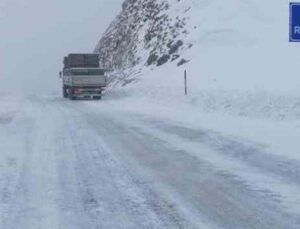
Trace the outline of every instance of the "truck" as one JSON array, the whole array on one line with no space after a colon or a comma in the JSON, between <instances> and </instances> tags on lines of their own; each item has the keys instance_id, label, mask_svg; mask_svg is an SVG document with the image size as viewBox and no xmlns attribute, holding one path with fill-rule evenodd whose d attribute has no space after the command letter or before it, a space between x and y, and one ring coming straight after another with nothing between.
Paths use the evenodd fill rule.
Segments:
<instances>
[{"instance_id":1,"label":"truck","mask_svg":"<svg viewBox=\"0 0 300 229\"><path fill-rule=\"evenodd\" d=\"M107 85L107 81L105 73L105 70L100 68L99 58L99 54L89 54L73 53L65 57L63 62L64 66L63 70L59 73L63 83L62 89L62 93L64 98L68 98L72 100L79 98L87 98L100 100L102 97L103 91Z\"/></svg>"}]
</instances>

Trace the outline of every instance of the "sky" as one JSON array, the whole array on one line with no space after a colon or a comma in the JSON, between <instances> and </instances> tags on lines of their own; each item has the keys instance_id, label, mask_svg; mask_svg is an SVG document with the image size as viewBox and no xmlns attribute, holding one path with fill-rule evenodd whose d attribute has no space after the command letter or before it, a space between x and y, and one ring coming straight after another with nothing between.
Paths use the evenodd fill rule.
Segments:
<instances>
[{"instance_id":1,"label":"sky","mask_svg":"<svg viewBox=\"0 0 300 229\"><path fill-rule=\"evenodd\" d=\"M36 0L0 0L0 92L4 93L14 91L33 93L42 91L47 92L52 92L60 90L61 86L58 77L58 72L61 70L63 57L69 53L80 52L92 52L104 32L112 21L121 10L121 5L124 0L89 0L85 1L63 0L50 0L46 1Z\"/></svg>"}]
</instances>

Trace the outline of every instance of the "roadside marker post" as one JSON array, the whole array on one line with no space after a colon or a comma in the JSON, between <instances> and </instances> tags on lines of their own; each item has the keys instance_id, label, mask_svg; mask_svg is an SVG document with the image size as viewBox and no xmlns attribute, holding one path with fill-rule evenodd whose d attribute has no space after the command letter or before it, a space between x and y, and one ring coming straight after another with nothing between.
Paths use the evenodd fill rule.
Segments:
<instances>
[{"instance_id":1,"label":"roadside marker post","mask_svg":"<svg viewBox=\"0 0 300 229\"><path fill-rule=\"evenodd\" d=\"M187 89L187 72L185 69L184 74L184 80L185 90L185 94L186 96L188 92Z\"/></svg>"}]
</instances>

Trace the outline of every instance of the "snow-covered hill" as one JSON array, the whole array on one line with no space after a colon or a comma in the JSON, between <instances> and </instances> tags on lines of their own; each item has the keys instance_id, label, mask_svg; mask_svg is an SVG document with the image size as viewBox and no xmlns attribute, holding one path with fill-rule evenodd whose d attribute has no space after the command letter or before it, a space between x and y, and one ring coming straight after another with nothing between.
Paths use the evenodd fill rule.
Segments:
<instances>
[{"instance_id":1,"label":"snow-covered hill","mask_svg":"<svg viewBox=\"0 0 300 229\"><path fill-rule=\"evenodd\" d=\"M298 118L300 114L300 77L298 73L299 44L288 43L289 25L289 1L264 2L257 0L232 0L228 1L208 0L126 0L123 5L123 10L110 26L94 50L100 54L102 66L113 71L111 75L111 86L116 90L120 91L116 85L130 85L123 89L125 94L129 95L133 98L148 97L149 101L177 105L183 96L183 72L186 68L188 74L189 96L184 102L205 111L221 111L235 115L284 118L289 117Z\"/></svg>"},{"instance_id":2,"label":"snow-covered hill","mask_svg":"<svg viewBox=\"0 0 300 229\"><path fill-rule=\"evenodd\" d=\"M122 6L123 10L121 13L111 25L104 36L100 41L95 51L100 53L103 66L110 69L122 69L139 65L145 65L149 66L154 65L160 66L168 62L179 58L178 51L184 49L188 44L183 43L183 39L187 36L188 32L185 27L187 19L184 14L171 14L172 9L174 2L163 0L154 1L152 0L126 0Z\"/></svg>"}]
</instances>

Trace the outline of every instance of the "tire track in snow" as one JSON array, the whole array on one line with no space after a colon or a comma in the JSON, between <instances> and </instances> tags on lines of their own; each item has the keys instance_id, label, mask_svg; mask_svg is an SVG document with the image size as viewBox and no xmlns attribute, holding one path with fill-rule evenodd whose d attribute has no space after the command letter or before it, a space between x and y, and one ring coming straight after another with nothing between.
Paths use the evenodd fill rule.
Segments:
<instances>
[{"instance_id":1,"label":"tire track in snow","mask_svg":"<svg viewBox=\"0 0 300 229\"><path fill-rule=\"evenodd\" d=\"M164 122L146 120L145 122L148 123L156 128L173 135L176 135L184 139L201 144L205 145L215 151L225 156L242 162L263 172L271 173L283 178L288 183L293 183L300 186L300 162L269 153L267 151L266 147L256 144L244 141L241 139L235 139L210 130L194 129L176 125L171 125Z\"/></svg>"},{"instance_id":2,"label":"tire track in snow","mask_svg":"<svg viewBox=\"0 0 300 229\"><path fill-rule=\"evenodd\" d=\"M57 179L56 162L54 156L55 135L53 135L57 126L53 121L57 117L55 111L37 99L30 96L22 106L23 109L19 116L15 131L24 133L23 139L12 139L11 144L22 144L22 150L18 152L23 160L18 172L18 177L11 193L12 197L9 201L7 208L8 214L3 224L3 228L8 229L17 229L60 228L60 212L57 203Z\"/></svg>"},{"instance_id":3,"label":"tire track in snow","mask_svg":"<svg viewBox=\"0 0 300 229\"><path fill-rule=\"evenodd\" d=\"M99 227L112 228L121 228L127 222L126 228L182 228L179 221L173 219L171 222L169 216L163 215L159 215L159 208L162 207L162 203L155 203L154 194L145 196L145 193L151 194L151 190L145 190L145 186L143 187L132 178L128 173L123 164L118 161L110 150L101 139L101 137L92 129L90 125L86 126L86 117L77 114L72 118L73 122L69 122L69 128L78 163L77 175L80 181L82 197L82 202L85 210L88 214L95 225ZM167 214L170 212L160 211L160 213ZM80 139L85 139L85 142L80 142ZM115 218L112 222L111 218Z\"/></svg>"},{"instance_id":4,"label":"tire track in snow","mask_svg":"<svg viewBox=\"0 0 300 229\"><path fill-rule=\"evenodd\" d=\"M153 175L155 180L159 180L164 184L172 188L177 194L185 199L186 203L190 203L197 208L200 213L210 219L210 222L218 223L221 228L256 228L260 229L265 228L298 228L300 224L300 217L290 205L299 208L293 203L293 190L296 198L299 189L294 190L293 185L281 183L276 177L269 177L268 174L261 173L250 167L245 166L241 163L235 164L234 160L223 158L207 148L189 140L185 140L181 137L176 137L176 132L164 132L155 127L150 128L148 124L142 119L135 116L126 116L126 113L117 114L113 114L108 111L106 118L109 122L104 129L109 128L114 130L106 134L98 129L100 133L105 137L106 142L109 138L118 139L114 145L119 145L118 148L124 147L125 152L136 160L135 162L142 165L142 170L147 170ZM97 119L94 115L90 115L91 125L104 126L106 122L100 122L99 119L105 118L105 111L97 114L102 116ZM266 190L256 190L261 186L256 184L264 181L282 185L278 187L270 187ZM282 191L283 196L276 194L278 190ZM85 113L93 113L92 108ZM262 187L267 187L269 183L264 183ZM234 165L233 169L229 168L230 164ZM238 176L240 171L242 176ZM294 199L297 204L298 199ZM237 170L233 171L236 166ZM288 197L288 200L283 198Z\"/></svg>"}]
</instances>

